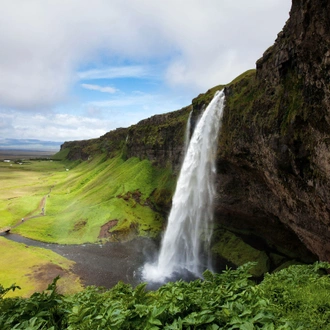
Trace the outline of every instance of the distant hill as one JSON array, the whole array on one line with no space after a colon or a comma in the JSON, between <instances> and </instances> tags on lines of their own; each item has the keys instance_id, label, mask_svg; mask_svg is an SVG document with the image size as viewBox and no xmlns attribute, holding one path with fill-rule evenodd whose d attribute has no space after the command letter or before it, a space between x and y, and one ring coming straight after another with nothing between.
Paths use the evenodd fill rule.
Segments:
<instances>
[{"instance_id":1,"label":"distant hill","mask_svg":"<svg viewBox=\"0 0 330 330\"><path fill-rule=\"evenodd\" d=\"M53 153L57 152L60 148L60 146L61 142L52 141L35 139L12 138L10 138L2 137L0 143L0 150L26 151L30 152L30 151L34 152L35 151L44 151Z\"/></svg>"},{"instance_id":2,"label":"distant hill","mask_svg":"<svg viewBox=\"0 0 330 330\"><path fill-rule=\"evenodd\" d=\"M36 150L16 149L0 149L0 160L9 159L9 160L13 160L25 158L27 159L34 158L46 158L51 157L57 152L46 150Z\"/></svg>"}]
</instances>

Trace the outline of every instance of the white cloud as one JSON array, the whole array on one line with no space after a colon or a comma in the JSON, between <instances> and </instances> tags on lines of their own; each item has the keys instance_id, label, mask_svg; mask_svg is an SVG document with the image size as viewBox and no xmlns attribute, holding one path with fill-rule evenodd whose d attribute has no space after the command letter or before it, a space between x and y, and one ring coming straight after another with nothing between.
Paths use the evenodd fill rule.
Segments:
<instances>
[{"instance_id":1,"label":"white cloud","mask_svg":"<svg viewBox=\"0 0 330 330\"><path fill-rule=\"evenodd\" d=\"M97 101L92 101L87 103L86 105L88 106L103 107L107 107L111 108L116 107L123 108L121 107L134 106L134 105L138 106L142 104L147 104L154 101L154 100L159 98L159 95L155 94L148 94L140 92L135 92L130 95L126 95L123 97L118 97L110 99Z\"/></svg>"},{"instance_id":2,"label":"white cloud","mask_svg":"<svg viewBox=\"0 0 330 330\"><path fill-rule=\"evenodd\" d=\"M182 103L180 97L169 97L168 95L158 94L150 94L137 91L123 97L119 96L104 100L87 102L84 106L88 109L97 109L98 113L102 113L102 117L107 117L112 119L113 123L117 123L115 127L127 127L136 123L153 115L166 113L175 110L180 109Z\"/></svg>"},{"instance_id":3,"label":"white cloud","mask_svg":"<svg viewBox=\"0 0 330 330\"><path fill-rule=\"evenodd\" d=\"M228 82L247 69L255 67L256 60L262 56L263 51L271 45L284 24L286 18L288 18L289 2L280 0L268 1L219 0L191 1L188 9L180 2L176 7L175 0L162 2L157 13L165 19L158 18L164 25L163 30L168 38L175 44L180 56L176 56L169 65L166 77L168 82L174 86L181 85L198 90L204 90L217 84ZM171 10L175 7L175 14L171 16ZM287 7L287 12L282 10ZM188 19L182 19L185 15Z\"/></svg>"},{"instance_id":4,"label":"white cloud","mask_svg":"<svg viewBox=\"0 0 330 330\"><path fill-rule=\"evenodd\" d=\"M96 67L104 61L114 61L114 66L121 62L150 63L160 60L167 63L168 67L166 78L170 85L204 90L215 84L229 81L243 70L253 67L255 62L273 41L287 19L290 3L286 0L251 1L233 0L169 0L165 1L147 0L106 1L102 0L57 0L56 2L41 0L29 1L2 1L0 5L0 42L1 46L0 59L0 103L11 108L32 109L45 109L65 100L73 83L77 77L76 69L85 63L97 62ZM137 77L146 74L144 66L129 67L125 65L119 68L83 71L77 75L81 79L110 78L124 76Z\"/></svg>"},{"instance_id":5,"label":"white cloud","mask_svg":"<svg viewBox=\"0 0 330 330\"><path fill-rule=\"evenodd\" d=\"M102 102L90 102L84 105L86 115L74 115L66 113L57 113L53 112L43 113L20 112L11 110L3 110L1 114L0 128L1 132L1 138L10 139L35 139L45 141L54 141L60 143L67 141L89 139L98 137L113 129L120 127L127 127L155 114L160 113L168 112L179 108L175 98L165 104L163 95L152 95L139 92L135 92L134 94L126 96L124 100L119 98L110 101L106 100Z\"/></svg>"},{"instance_id":6,"label":"white cloud","mask_svg":"<svg viewBox=\"0 0 330 330\"><path fill-rule=\"evenodd\" d=\"M101 91L100 92L113 94L117 92L118 90L116 88L109 86L102 86L90 84L81 84L82 87L86 89L97 91Z\"/></svg>"},{"instance_id":7,"label":"white cloud","mask_svg":"<svg viewBox=\"0 0 330 330\"><path fill-rule=\"evenodd\" d=\"M288 16L290 0L235 0L166 0L93 0L40 0L20 1L0 1L0 136L8 138L20 138L59 141L88 139L99 136L116 127L126 127L154 114L175 110L187 104L182 102L217 84L230 82L237 75L254 66L256 61L273 42ZM76 85L89 89L102 92L93 94L99 100L88 101L88 93L77 95ZM126 79L136 82L145 79L143 86L130 87L129 91L124 90ZM156 79L154 86L155 94L131 92L134 88L146 91ZM124 78L117 84L107 81L100 82L95 80ZM179 92L183 95L181 100L176 99ZM107 92L109 99L99 99L104 96Z\"/></svg>"},{"instance_id":8,"label":"white cloud","mask_svg":"<svg viewBox=\"0 0 330 330\"><path fill-rule=\"evenodd\" d=\"M37 139L41 140L62 142L72 140L77 140L88 139L98 137L104 134L108 131L116 127L111 120L107 120L67 114L58 114L52 113L31 115L31 113L22 112L18 113L14 111L3 111L2 115L7 124L7 127L1 129L3 137L14 139Z\"/></svg>"},{"instance_id":9,"label":"white cloud","mask_svg":"<svg viewBox=\"0 0 330 330\"><path fill-rule=\"evenodd\" d=\"M130 65L132 66L127 66L111 67L99 69L93 69L85 71L78 72L78 77L82 80L104 79L125 78L142 78L151 75L150 70L146 66L136 65Z\"/></svg>"}]
</instances>

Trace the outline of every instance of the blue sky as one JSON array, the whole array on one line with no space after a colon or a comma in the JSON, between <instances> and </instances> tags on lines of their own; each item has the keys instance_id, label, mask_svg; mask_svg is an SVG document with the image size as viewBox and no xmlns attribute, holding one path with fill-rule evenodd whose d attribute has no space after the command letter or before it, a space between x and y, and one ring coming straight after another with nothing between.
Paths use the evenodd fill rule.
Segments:
<instances>
[{"instance_id":1,"label":"blue sky","mask_svg":"<svg viewBox=\"0 0 330 330\"><path fill-rule=\"evenodd\" d=\"M255 62L274 41L288 18L291 2L287 0L173 0L162 1L157 0L13 0L0 2L0 148L9 147L59 149L60 144L66 141L96 138L118 127L127 127L153 115L176 110L191 103L192 98L218 84L227 83L246 70L255 67Z\"/></svg>"}]
</instances>

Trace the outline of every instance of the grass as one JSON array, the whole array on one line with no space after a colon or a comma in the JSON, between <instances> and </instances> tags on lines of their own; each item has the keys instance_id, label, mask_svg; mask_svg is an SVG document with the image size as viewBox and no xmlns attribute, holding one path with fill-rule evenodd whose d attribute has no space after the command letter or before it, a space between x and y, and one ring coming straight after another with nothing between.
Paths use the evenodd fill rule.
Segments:
<instances>
[{"instance_id":1,"label":"grass","mask_svg":"<svg viewBox=\"0 0 330 330\"><path fill-rule=\"evenodd\" d=\"M125 237L130 230L141 236L150 236L154 237L159 234L162 228L163 218L156 208L156 204L163 192L170 197L174 187L174 182L171 171L159 169L151 165L150 161L131 158L124 160L119 156L109 159L102 154L85 162L53 161L32 161L28 164L19 166L0 165L0 176L6 183L5 188L0 189L0 228L8 225L12 226L28 216L40 215L41 209L40 202L46 195L45 215L27 220L11 231L30 238L42 241L66 244L79 244L89 242L98 242L101 226L112 220L118 220L118 224L110 230L118 237Z\"/></svg>"},{"instance_id":2,"label":"grass","mask_svg":"<svg viewBox=\"0 0 330 330\"><path fill-rule=\"evenodd\" d=\"M230 232L225 230L218 230L216 244L212 248L212 252L224 258L232 263L237 266L241 266L246 263L252 261L257 263L250 270L251 274L257 277L259 277L268 272L269 268L269 259L266 252L258 250L245 243L241 238Z\"/></svg>"},{"instance_id":3,"label":"grass","mask_svg":"<svg viewBox=\"0 0 330 330\"><path fill-rule=\"evenodd\" d=\"M67 294L77 292L83 289L78 277L70 271L74 263L49 250L30 246L29 247L23 244L10 241L3 237L0 237L0 251L1 255L0 262L0 282L4 287L9 286L14 283L22 288L8 294L8 296L21 296L26 297L30 296L33 292L45 290L50 282L57 276L56 270L61 272L61 278L58 283L60 291ZM43 272L50 276L41 275Z\"/></svg>"},{"instance_id":4,"label":"grass","mask_svg":"<svg viewBox=\"0 0 330 330\"><path fill-rule=\"evenodd\" d=\"M52 159L57 160L62 160L66 158L70 151L70 149L69 148L65 148L61 150L52 157Z\"/></svg>"},{"instance_id":5,"label":"grass","mask_svg":"<svg viewBox=\"0 0 330 330\"><path fill-rule=\"evenodd\" d=\"M0 192L0 228L6 226L11 226L18 222L21 218L33 215L36 213L40 202L43 196L47 194L54 183L53 174L61 170L63 166L57 162L41 161L35 161L28 164L21 165L17 164L0 163L0 179L1 183Z\"/></svg>"}]
</instances>

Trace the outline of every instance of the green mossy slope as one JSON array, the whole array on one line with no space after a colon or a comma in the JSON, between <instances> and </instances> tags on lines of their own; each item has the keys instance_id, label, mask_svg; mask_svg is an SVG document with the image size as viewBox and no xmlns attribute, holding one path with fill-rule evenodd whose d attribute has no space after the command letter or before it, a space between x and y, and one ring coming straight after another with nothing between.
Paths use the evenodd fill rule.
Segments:
<instances>
[{"instance_id":1,"label":"green mossy slope","mask_svg":"<svg viewBox=\"0 0 330 330\"><path fill-rule=\"evenodd\" d=\"M13 224L20 219L15 216L24 217L34 209L40 214L38 207L41 198L46 197L45 215L29 219L23 222L11 231L27 237L43 241L70 244L77 244L102 240L124 240L137 235L155 237L161 232L164 219L154 200L160 200L163 191L172 192L175 184L170 170L156 168L147 160L140 160L134 157L124 161L120 156L109 159L102 154L84 162L56 162L58 167L48 175L47 187L42 189L34 194L27 188L21 199L14 199L10 208L21 208L25 202L26 206L19 214L15 214L9 224ZM101 227L114 220L118 223L109 230L101 231ZM34 172L32 163L29 168L25 168L30 173L37 176L38 171ZM10 213L10 209L6 209L4 212Z\"/></svg>"},{"instance_id":2,"label":"green mossy slope","mask_svg":"<svg viewBox=\"0 0 330 330\"><path fill-rule=\"evenodd\" d=\"M253 276L259 277L268 272L270 263L269 259L265 251L258 250L247 244L239 237L232 233L228 231L224 230L219 230L215 239L216 243L212 247L212 252L217 255L227 260L236 266L241 266L248 262L256 262L256 265L251 268L250 271Z\"/></svg>"}]
</instances>

